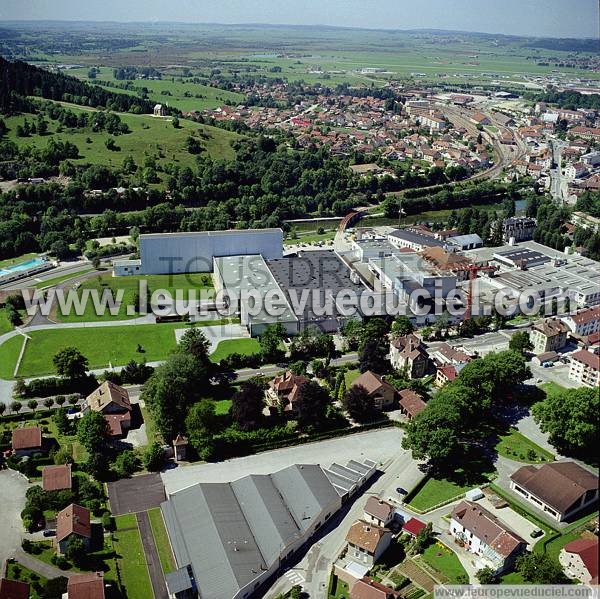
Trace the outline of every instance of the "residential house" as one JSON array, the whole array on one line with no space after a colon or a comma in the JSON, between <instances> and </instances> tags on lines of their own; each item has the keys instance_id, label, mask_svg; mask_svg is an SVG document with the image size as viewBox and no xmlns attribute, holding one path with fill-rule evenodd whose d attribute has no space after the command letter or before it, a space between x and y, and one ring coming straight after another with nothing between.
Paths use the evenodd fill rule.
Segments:
<instances>
[{"instance_id":1,"label":"residential house","mask_svg":"<svg viewBox=\"0 0 600 599\"><path fill-rule=\"evenodd\" d=\"M57 465L45 466L42 471L42 487L44 491L49 491L70 490L72 487L71 463L65 465Z\"/></svg>"},{"instance_id":2,"label":"residential house","mask_svg":"<svg viewBox=\"0 0 600 599\"><path fill-rule=\"evenodd\" d=\"M19 457L32 455L36 453L44 451L44 449L41 428L36 426L32 427L18 428L12 430L12 449L14 454Z\"/></svg>"},{"instance_id":3,"label":"residential house","mask_svg":"<svg viewBox=\"0 0 600 599\"><path fill-rule=\"evenodd\" d=\"M90 519L90 510L76 504L71 504L57 514L56 523L56 545L58 553L64 554L68 545L69 540L74 536L81 537L88 551L91 543L92 529Z\"/></svg>"},{"instance_id":4,"label":"residential house","mask_svg":"<svg viewBox=\"0 0 600 599\"><path fill-rule=\"evenodd\" d=\"M468 118L473 123L477 125L485 126L486 125L490 125L491 122L489 118L484 114L480 112L476 112Z\"/></svg>"},{"instance_id":5,"label":"residential house","mask_svg":"<svg viewBox=\"0 0 600 599\"><path fill-rule=\"evenodd\" d=\"M350 599L395 599L401 596L390 588L368 577L364 577L359 580L351 587L349 595Z\"/></svg>"},{"instance_id":6,"label":"residential house","mask_svg":"<svg viewBox=\"0 0 600 599\"><path fill-rule=\"evenodd\" d=\"M533 325L529 334L530 340L533 346L533 350L535 354L545 353L551 351L558 351L566 345L567 341L567 335L569 328L560 320L556 318L551 318L536 323Z\"/></svg>"},{"instance_id":7,"label":"residential house","mask_svg":"<svg viewBox=\"0 0 600 599\"><path fill-rule=\"evenodd\" d=\"M267 405L274 409L281 409L286 413L294 414L295 410L294 403L298 397L300 388L308 380L302 375L296 375L290 371L286 371L283 375L278 376L271 380L265 393Z\"/></svg>"},{"instance_id":8,"label":"residential house","mask_svg":"<svg viewBox=\"0 0 600 599\"><path fill-rule=\"evenodd\" d=\"M551 517L559 522L570 519L576 514L598 502L598 476L594 474L572 461L562 461L545 464L538 468L532 465L523 466L511 475L510 487L514 492Z\"/></svg>"},{"instance_id":9,"label":"residential house","mask_svg":"<svg viewBox=\"0 0 600 599\"><path fill-rule=\"evenodd\" d=\"M383 410L389 409L393 407L397 393L396 389L379 375L369 370L363 373L352 383L352 387L362 386L366 390L373 402L376 409Z\"/></svg>"},{"instance_id":10,"label":"residential house","mask_svg":"<svg viewBox=\"0 0 600 599\"><path fill-rule=\"evenodd\" d=\"M30 585L24 582L12 580L5 578L0 578L0 599L29 599L30 595Z\"/></svg>"},{"instance_id":11,"label":"residential house","mask_svg":"<svg viewBox=\"0 0 600 599\"><path fill-rule=\"evenodd\" d=\"M392 535L391 531L387 529L362 520L359 520L352 525L346 536L347 546L347 556L356 562L372 566L377 562L390 545L392 540Z\"/></svg>"},{"instance_id":12,"label":"residential house","mask_svg":"<svg viewBox=\"0 0 600 599\"><path fill-rule=\"evenodd\" d=\"M600 306L594 306L596 307L586 309L562 318L563 322L567 325L572 333L581 337L588 336L600 331Z\"/></svg>"},{"instance_id":13,"label":"residential house","mask_svg":"<svg viewBox=\"0 0 600 599\"><path fill-rule=\"evenodd\" d=\"M599 557L598 537L593 538L582 538L572 541L564 546L559 553L559 561L565 573L569 578L578 580L582 583L587 584L597 585L599 581L598 577L599 571Z\"/></svg>"},{"instance_id":14,"label":"residential house","mask_svg":"<svg viewBox=\"0 0 600 599\"><path fill-rule=\"evenodd\" d=\"M570 366L568 375L570 379L582 385L592 388L596 388L600 386L600 356L586 349L582 349L570 355Z\"/></svg>"},{"instance_id":15,"label":"residential house","mask_svg":"<svg viewBox=\"0 0 600 599\"><path fill-rule=\"evenodd\" d=\"M519 242L533 239L533 234L535 230L537 223L536 219L529 217L519 216L521 217L511 217L507 218L502 221L502 231L503 241L508 242L512 240L515 242Z\"/></svg>"},{"instance_id":16,"label":"residential house","mask_svg":"<svg viewBox=\"0 0 600 599\"><path fill-rule=\"evenodd\" d=\"M426 405L421 396L415 392L409 389L405 389L399 392L399 401L400 411L410 420L419 414L425 409Z\"/></svg>"},{"instance_id":17,"label":"residential house","mask_svg":"<svg viewBox=\"0 0 600 599\"><path fill-rule=\"evenodd\" d=\"M69 577L67 585L67 595L66 599L105 599L104 576L102 572L89 572L91 573L76 574Z\"/></svg>"},{"instance_id":18,"label":"residential house","mask_svg":"<svg viewBox=\"0 0 600 599\"><path fill-rule=\"evenodd\" d=\"M425 376L429 365L429 358L425 346L419 338L412 334L395 338L390 341L390 352L389 356L392 367L397 370L405 370L408 377L412 379L421 378Z\"/></svg>"},{"instance_id":19,"label":"residential house","mask_svg":"<svg viewBox=\"0 0 600 599\"><path fill-rule=\"evenodd\" d=\"M456 379L460 371L467 363L460 363L458 364L445 364L437 367L436 376L434 380L434 384L439 387L442 387L446 384Z\"/></svg>"},{"instance_id":20,"label":"residential house","mask_svg":"<svg viewBox=\"0 0 600 599\"><path fill-rule=\"evenodd\" d=\"M468 501L462 501L452 510L450 525L450 534L454 537L455 541L468 551L480 556L481 567L488 566L496 573L500 573L513 566L518 555L526 549L527 545L526 541L499 520L496 516L475 503Z\"/></svg>"},{"instance_id":21,"label":"residential house","mask_svg":"<svg viewBox=\"0 0 600 599\"><path fill-rule=\"evenodd\" d=\"M395 506L385 501L374 496L369 496L365 505L363 519L368 523L374 524L380 527L386 527L393 521L395 513Z\"/></svg>"},{"instance_id":22,"label":"residential house","mask_svg":"<svg viewBox=\"0 0 600 599\"><path fill-rule=\"evenodd\" d=\"M111 437L120 437L131 427L131 415L132 409L128 392L122 387L110 381L106 381L101 385L87 397L84 410L90 410L102 413L104 416L109 428L109 433Z\"/></svg>"}]
</instances>

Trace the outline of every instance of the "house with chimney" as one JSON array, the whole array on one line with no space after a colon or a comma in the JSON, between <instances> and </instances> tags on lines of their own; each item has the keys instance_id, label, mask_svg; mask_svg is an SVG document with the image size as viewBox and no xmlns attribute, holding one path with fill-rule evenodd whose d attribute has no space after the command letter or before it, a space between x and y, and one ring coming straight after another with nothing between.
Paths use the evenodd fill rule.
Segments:
<instances>
[{"instance_id":1,"label":"house with chimney","mask_svg":"<svg viewBox=\"0 0 600 599\"><path fill-rule=\"evenodd\" d=\"M565 574L570 578L579 581L584 584L598 585L599 581L599 542L597 537L592 538L580 538L570 542L563 547L559 554L559 561Z\"/></svg>"},{"instance_id":2,"label":"house with chimney","mask_svg":"<svg viewBox=\"0 0 600 599\"><path fill-rule=\"evenodd\" d=\"M374 407L378 410L384 410L391 409L395 403L397 393L395 388L391 384L384 380L382 376L369 370L368 370L353 381L352 387L362 386L367 392L369 396L373 401Z\"/></svg>"},{"instance_id":3,"label":"house with chimney","mask_svg":"<svg viewBox=\"0 0 600 599\"><path fill-rule=\"evenodd\" d=\"M78 537L82 539L87 550L90 550L92 536L91 515L89 509L83 507L73 503L68 506L58 513L56 519L56 536L55 541L58 554L64 554L71 538Z\"/></svg>"},{"instance_id":4,"label":"house with chimney","mask_svg":"<svg viewBox=\"0 0 600 599\"><path fill-rule=\"evenodd\" d=\"M286 371L285 373L276 377L270 381L265 392L266 404L275 411L280 410L285 414L291 415L295 414L295 402L299 395L300 387L309 380L304 375L296 375L290 371Z\"/></svg>"},{"instance_id":5,"label":"house with chimney","mask_svg":"<svg viewBox=\"0 0 600 599\"><path fill-rule=\"evenodd\" d=\"M401 413L409 420L413 419L425 409L426 403L419 394L410 389L405 389L399 392L399 405Z\"/></svg>"},{"instance_id":6,"label":"house with chimney","mask_svg":"<svg viewBox=\"0 0 600 599\"><path fill-rule=\"evenodd\" d=\"M120 386L110 381L106 381L101 385L86 398L86 402L84 407L84 411L91 410L103 414L108 426L109 434L112 438L118 438L123 436L131 426L131 419L132 407L127 390Z\"/></svg>"},{"instance_id":7,"label":"house with chimney","mask_svg":"<svg viewBox=\"0 0 600 599\"><path fill-rule=\"evenodd\" d=\"M357 520L350 528L346 536L347 548L347 557L358 563L371 567L380 559L383 554L390 546L392 539L392 532L386 528L361 520Z\"/></svg>"},{"instance_id":8,"label":"house with chimney","mask_svg":"<svg viewBox=\"0 0 600 599\"><path fill-rule=\"evenodd\" d=\"M479 557L476 564L477 568L489 567L497 574L504 572L514 566L515 560L527 547L527 542L489 511L475 503L465 500L456 505L451 513L450 532L456 543L468 551Z\"/></svg>"},{"instance_id":9,"label":"house with chimney","mask_svg":"<svg viewBox=\"0 0 600 599\"><path fill-rule=\"evenodd\" d=\"M426 347L418 337L412 334L392 338L390 342L390 352L389 357L392 367L397 370L402 370L406 372L408 377L412 379L422 378L426 375L429 364L429 358Z\"/></svg>"},{"instance_id":10,"label":"house with chimney","mask_svg":"<svg viewBox=\"0 0 600 599\"><path fill-rule=\"evenodd\" d=\"M394 519L396 509L394 505L379 498L371 495L367 500L364 509L363 520L380 527L387 527Z\"/></svg>"},{"instance_id":11,"label":"house with chimney","mask_svg":"<svg viewBox=\"0 0 600 599\"><path fill-rule=\"evenodd\" d=\"M530 340L533 346L533 350L535 354L542 354L551 351L558 351L566 346L567 340L567 335L570 329L559 318L549 318L533 324L529 334Z\"/></svg>"}]
</instances>

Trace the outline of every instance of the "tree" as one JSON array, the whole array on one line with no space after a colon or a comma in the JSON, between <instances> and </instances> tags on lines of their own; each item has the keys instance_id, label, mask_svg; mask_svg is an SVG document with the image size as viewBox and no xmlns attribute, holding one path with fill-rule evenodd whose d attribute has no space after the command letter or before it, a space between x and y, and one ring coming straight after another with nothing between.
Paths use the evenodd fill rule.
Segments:
<instances>
[{"instance_id":1,"label":"tree","mask_svg":"<svg viewBox=\"0 0 600 599\"><path fill-rule=\"evenodd\" d=\"M398 337L407 335L414 332L414 327L412 323L408 317L404 315L398 315L394 320L392 324L391 331L392 335Z\"/></svg>"},{"instance_id":2,"label":"tree","mask_svg":"<svg viewBox=\"0 0 600 599\"><path fill-rule=\"evenodd\" d=\"M11 411L17 413L21 410L22 406L21 402L19 401L12 401L10 405Z\"/></svg>"},{"instance_id":3,"label":"tree","mask_svg":"<svg viewBox=\"0 0 600 599\"><path fill-rule=\"evenodd\" d=\"M387 347L382 339L368 339L360 348L358 354L359 367L361 374L369 370L379 374L385 373L389 367L389 363L386 359L387 353Z\"/></svg>"},{"instance_id":4,"label":"tree","mask_svg":"<svg viewBox=\"0 0 600 599\"><path fill-rule=\"evenodd\" d=\"M172 120L172 125L175 129L179 129L180 127L180 122L178 117L176 116L174 116Z\"/></svg>"},{"instance_id":5,"label":"tree","mask_svg":"<svg viewBox=\"0 0 600 599\"><path fill-rule=\"evenodd\" d=\"M74 462L70 446L63 445L53 454L53 460L56 465L60 465L71 464Z\"/></svg>"},{"instance_id":6,"label":"tree","mask_svg":"<svg viewBox=\"0 0 600 599\"><path fill-rule=\"evenodd\" d=\"M6 404L4 402L0 402L0 416L3 415L6 410Z\"/></svg>"},{"instance_id":7,"label":"tree","mask_svg":"<svg viewBox=\"0 0 600 599\"><path fill-rule=\"evenodd\" d=\"M264 393L260 386L253 382L249 381L243 383L240 390L233 395L232 401L231 414L234 421L242 430L251 430L259 427L263 417L264 397Z\"/></svg>"},{"instance_id":8,"label":"tree","mask_svg":"<svg viewBox=\"0 0 600 599\"><path fill-rule=\"evenodd\" d=\"M559 393L549 393L544 401L534 404L532 410L534 418L540 425L542 431L549 434L549 441L562 452L581 456L588 455L596 445L596 437L600 424L600 400L597 390L584 388L565 390Z\"/></svg>"},{"instance_id":9,"label":"tree","mask_svg":"<svg viewBox=\"0 0 600 599\"><path fill-rule=\"evenodd\" d=\"M92 453L89 453L83 469L97 480L102 480L107 473L109 467L107 456L101 452L96 452Z\"/></svg>"},{"instance_id":10,"label":"tree","mask_svg":"<svg viewBox=\"0 0 600 599\"><path fill-rule=\"evenodd\" d=\"M54 405L54 399L51 397L47 398L43 401L44 406L49 409Z\"/></svg>"},{"instance_id":11,"label":"tree","mask_svg":"<svg viewBox=\"0 0 600 599\"><path fill-rule=\"evenodd\" d=\"M511 338L509 342L509 349L518 352L522 354L533 349L533 345L530 340L528 332L521 331L514 334Z\"/></svg>"},{"instance_id":12,"label":"tree","mask_svg":"<svg viewBox=\"0 0 600 599\"><path fill-rule=\"evenodd\" d=\"M215 405L214 401L207 399L203 399L192 406L185 420L185 427L190 441L194 447L202 444L202 438L210 437L214 434L217 422L215 410Z\"/></svg>"},{"instance_id":13,"label":"tree","mask_svg":"<svg viewBox=\"0 0 600 599\"><path fill-rule=\"evenodd\" d=\"M547 553L530 553L528 552L523 554L517 559L516 568L526 581L535 584L558 584L566 582L567 579L559 563Z\"/></svg>"},{"instance_id":14,"label":"tree","mask_svg":"<svg viewBox=\"0 0 600 599\"><path fill-rule=\"evenodd\" d=\"M125 478L130 476L138 470L140 465L139 460L134 451L130 450L127 450L120 453L117 457L114 463L114 470L120 478Z\"/></svg>"},{"instance_id":15,"label":"tree","mask_svg":"<svg viewBox=\"0 0 600 599\"><path fill-rule=\"evenodd\" d=\"M90 410L78 421L77 428L77 437L79 442L91 453L96 453L102 446L108 436L108 425L102 413Z\"/></svg>"},{"instance_id":16,"label":"tree","mask_svg":"<svg viewBox=\"0 0 600 599\"><path fill-rule=\"evenodd\" d=\"M305 428L309 426L319 426L325 421L326 417L327 408L331 401L331 399L326 389L314 381L307 381L301 385L298 392L298 396L295 402L295 406L297 413L298 423L301 428Z\"/></svg>"},{"instance_id":17,"label":"tree","mask_svg":"<svg viewBox=\"0 0 600 599\"><path fill-rule=\"evenodd\" d=\"M53 416L53 420L59 433L65 435L69 433L71 429L71 422L68 418L67 414L67 410L64 408L60 408L54 412Z\"/></svg>"},{"instance_id":18,"label":"tree","mask_svg":"<svg viewBox=\"0 0 600 599\"><path fill-rule=\"evenodd\" d=\"M282 352L279 348L282 341L286 338L287 334L285 328L282 323L278 322L273 324L268 325L259 338L260 349L262 358L264 362L272 362L277 361L282 354Z\"/></svg>"},{"instance_id":19,"label":"tree","mask_svg":"<svg viewBox=\"0 0 600 599\"><path fill-rule=\"evenodd\" d=\"M54 355L53 362L57 372L61 376L73 380L81 379L85 376L88 369L88 360L76 347L65 347Z\"/></svg>"},{"instance_id":20,"label":"tree","mask_svg":"<svg viewBox=\"0 0 600 599\"><path fill-rule=\"evenodd\" d=\"M73 563L77 567L81 567L85 562L87 553L84 541L80 536L73 534L67 543L65 554L66 559Z\"/></svg>"},{"instance_id":21,"label":"tree","mask_svg":"<svg viewBox=\"0 0 600 599\"><path fill-rule=\"evenodd\" d=\"M357 422L362 423L372 419L375 412L375 408L373 399L363 385L353 385L346 391L343 401L344 406L351 418Z\"/></svg>"},{"instance_id":22,"label":"tree","mask_svg":"<svg viewBox=\"0 0 600 599\"><path fill-rule=\"evenodd\" d=\"M490 566L486 566L481 569L477 571L476 575L475 575L479 583L483 585L487 585L494 584L496 579L495 572Z\"/></svg>"},{"instance_id":23,"label":"tree","mask_svg":"<svg viewBox=\"0 0 600 599\"><path fill-rule=\"evenodd\" d=\"M425 528L421 529L415 538L413 544L413 548L416 553L422 553L433 541L435 537L433 530L433 526L432 522L428 522Z\"/></svg>"},{"instance_id":24,"label":"tree","mask_svg":"<svg viewBox=\"0 0 600 599\"><path fill-rule=\"evenodd\" d=\"M163 468L165 458L162 446L158 443L154 442L146 448L143 458L144 467L149 471L159 471Z\"/></svg>"},{"instance_id":25,"label":"tree","mask_svg":"<svg viewBox=\"0 0 600 599\"><path fill-rule=\"evenodd\" d=\"M204 364L208 363L210 344L203 331L198 327L191 327L193 328L188 328L182 336L178 345L178 352L189 355L199 362Z\"/></svg>"}]
</instances>

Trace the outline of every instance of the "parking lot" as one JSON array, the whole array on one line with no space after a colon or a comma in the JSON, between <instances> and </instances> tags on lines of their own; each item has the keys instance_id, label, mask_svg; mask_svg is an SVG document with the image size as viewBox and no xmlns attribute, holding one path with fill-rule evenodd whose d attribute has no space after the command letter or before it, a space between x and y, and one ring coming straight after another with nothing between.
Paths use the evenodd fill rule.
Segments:
<instances>
[{"instance_id":1,"label":"parking lot","mask_svg":"<svg viewBox=\"0 0 600 599\"><path fill-rule=\"evenodd\" d=\"M110 504L112 513L116 516L128 513L135 513L145 511L159 506L165 499L165 492L161 477L158 473L132 477L129 479L122 479L115 482L108 483L108 491Z\"/></svg>"}]
</instances>

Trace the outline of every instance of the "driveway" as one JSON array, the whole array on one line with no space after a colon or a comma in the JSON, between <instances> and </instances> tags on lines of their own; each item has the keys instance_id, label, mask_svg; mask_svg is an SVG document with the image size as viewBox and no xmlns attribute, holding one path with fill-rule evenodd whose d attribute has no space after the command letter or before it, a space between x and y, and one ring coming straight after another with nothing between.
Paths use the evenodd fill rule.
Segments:
<instances>
[{"instance_id":1,"label":"driveway","mask_svg":"<svg viewBox=\"0 0 600 599\"><path fill-rule=\"evenodd\" d=\"M156 473L144 475L136 476L129 479L122 479L115 482L108 483L108 491L111 510L114 516L129 513L135 513L145 511L159 506L165 499L165 492L160 475Z\"/></svg>"},{"instance_id":2,"label":"driveway","mask_svg":"<svg viewBox=\"0 0 600 599\"><path fill-rule=\"evenodd\" d=\"M208 326L202 327L202 331L205 335L210 344L209 353L214 352L220 341L239 338L248 338L249 336L248 330L243 326L239 324L224 324L220 325ZM175 329L176 342L179 343L182 336L190 328Z\"/></svg>"},{"instance_id":3,"label":"driveway","mask_svg":"<svg viewBox=\"0 0 600 599\"><path fill-rule=\"evenodd\" d=\"M24 532L21 521L20 514L25 504L25 494L29 485L26 478L16 471L6 469L0 471L0 536L2 540L0 544L0 570L4 571L5 560L14 555L16 551L20 549L21 542Z\"/></svg>"},{"instance_id":4,"label":"driveway","mask_svg":"<svg viewBox=\"0 0 600 599\"><path fill-rule=\"evenodd\" d=\"M136 516L141 539L145 555L154 595L154 599L169 599L169 598L155 540L147 512L139 512Z\"/></svg>"},{"instance_id":5,"label":"driveway","mask_svg":"<svg viewBox=\"0 0 600 599\"><path fill-rule=\"evenodd\" d=\"M380 465L408 452L401 450L402 430L397 428L387 428L374 431L359 433L325 441L311 443L269 451L216 463L210 463L179 467L161 474L167 495L199 482L228 482L249 474L269 474L294 464L320 464L327 467L334 462L344 464L351 459L361 460L366 458L372 460ZM415 484L410 477L396 484L410 490Z\"/></svg>"}]
</instances>

